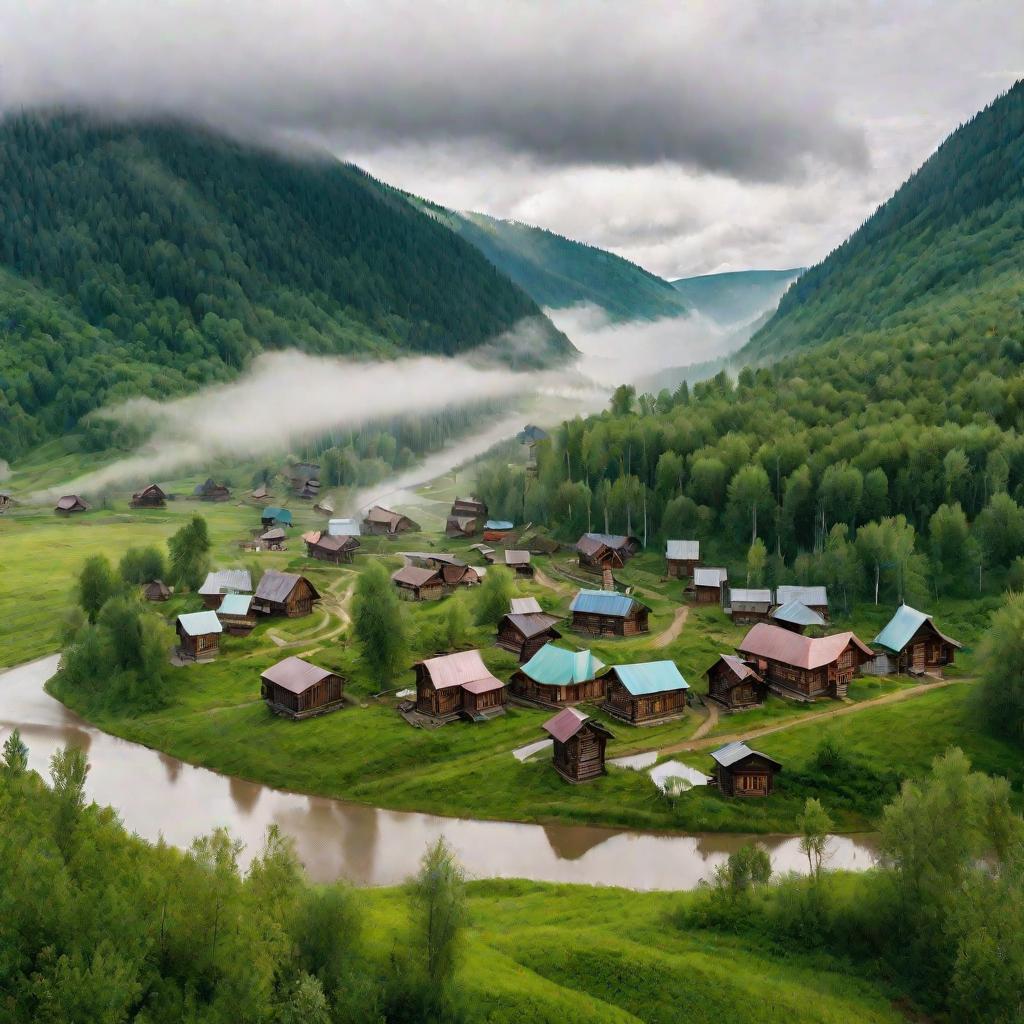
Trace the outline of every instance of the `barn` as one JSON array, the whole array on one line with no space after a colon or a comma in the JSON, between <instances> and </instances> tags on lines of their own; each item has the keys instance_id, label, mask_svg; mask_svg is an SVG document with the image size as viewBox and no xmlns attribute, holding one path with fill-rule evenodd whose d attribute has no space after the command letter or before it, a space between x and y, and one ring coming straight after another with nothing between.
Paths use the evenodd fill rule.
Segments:
<instances>
[{"instance_id":1,"label":"barn","mask_svg":"<svg viewBox=\"0 0 1024 1024\"><path fill-rule=\"evenodd\" d=\"M353 536L335 536L319 531L310 531L303 535L307 557L336 564L352 563L355 551L359 546L359 541Z\"/></svg>"},{"instance_id":2,"label":"barn","mask_svg":"<svg viewBox=\"0 0 1024 1024\"><path fill-rule=\"evenodd\" d=\"M604 697L605 689L604 681L596 676L606 666L589 651L569 651L549 643L545 645L511 676L510 688L514 697L521 701L551 707L559 707L587 700L598 700Z\"/></svg>"},{"instance_id":3,"label":"barn","mask_svg":"<svg viewBox=\"0 0 1024 1024\"><path fill-rule=\"evenodd\" d=\"M726 796L751 797L765 797L773 793L775 776L782 768L780 763L764 754L750 748L744 742L734 741L712 752L711 756L715 763L714 776L720 792Z\"/></svg>"},{"instance_id":4,"label":"barn","mask_svg":"<svg viewBox=\"0 0 1024 1024\"><path fill-rule=\"evenodd\" d=\"M303 719L338 709L344 706L344 678L335 672L320 667L293 655L266 669L261 676L261 696L274 713L296 719Z\"/></svg>"},{"instance_id":5,"label":"barn","mask_svg":"<svg viewBox=\"0 0 1024 1024\"><path fill-rule=\"evenodd\" d=\"M871 674L890 674L901 673L941 675L945 666L953 664L956 652L962 645L937 629L930 615L903 604L872 642L877 654L865 671Z\"/></svg>"},{"instance_id":6,"label":"barn","mask_svg":"<svg viewBox=\"0 0 1024 1024\"><path fill-rule=\"evenodd\" d=\"M133 508L161 508L165 507L167 497L164 491L156 484L151 484L140 491L133 494L129 504Z\"/></svg>"},{"instance_id":7,"label":"barn","mask_svg":"<svg viewBox=\"0 0 1024 1024\"><path fill-rule=\"evenodd\" d=\"M689 685L670 659L652 662L612 666L604 677L606 695L603 707L610 714L632 725L654 724L678 718L685 713Z\"/></svg>"},{"instance_id":8,"label":"barn","mask_svg":"<svg viewBox=\"0 0 1024 1024\"><path fill-rule=\"evenodd\" d=\"M692 578L694 569L698 566L700 558L700 543L696 540L668 540L666 546L666 576L673 578Z\"/></svg>"},{"instance_id":9,"label":"barn","mask_svg":"<svg viewBox=\"0 0 1024 1024\"><path fill-rule=\"evenodd\" d=\"M320 595L307 578L301 575L273 570L266 570L263 575L254 595L253 606L254 610L262 614L276 616L299 617L312 613L314 603L320 599Z\"/></svg>"},{"instance_id":10,"label":"barn","mask_svg":"<svg viewBox=\"0 0 1024 1024\"><path fill-rule=\"evenodd\" d=\"M411 532L417 532L421 529L420 525L406 516L379 505L374 505L367 512L362 522L363 529L367 534L376 535L395 536L402 533Z\"/></svg>"},{"instance_id":11,"label":"barn","mask_svg":"<svg viewBox=\"0 0 1024 1024\"><path fill-rule=\"evenodd\" d=\"M562 637L554 625L559 621L559 617L539 612L520 614L511 613L504 615L498 624L496 644L514 654L520 662L527 662L546 644Z\"/></svg>"},{"instance_id":12,"label":"barn","mask_svg":"<svg viewBox=\"0 0 1024 1024\"><path fill-rule=\"evenodd\" d=\"M575 708L567 707L545 722L542 727L552 739L553 745L552 763L556 771L567 781L574 784L585 782L605 774L605 753L607 741L615 737L606 727Z\"/></svg>"},{"instance_id":13,"label":"barn","mask_svg":"<svg viewBox=\"0 0 1024 1024\"><path fill-rule=\"evenodd\" d=\"M470 650L424 660L415 665L417 698L416 712L442 724L463 717L476 721L484 721L505 713L507 697L505 684L492 675L486 667L479 650Z\"/></svg>"},{"instance_id":14,"label":"barn","mask_svg":"<svg viewBox=\"0 0 1024 1024\"><path fill-rule=\"evenodd\" d=\"M581 589L574 597L570 606L572 628L577 631L599 636L631 636L649 632L648 620L650 609L632 597L612 591Z\"/></svg>"},{"instance_id":15,"label":"barn","mask_svg":"<svg viewBox=\"0 0 1024 1024\"><path fill-rule=\"evenodd\" d=\"M708 697L726 710L733 711L762 705L767 694L767 685L762 677L753 666L734 655L722 654L706 673L708 681Z\"/></svg>"},{"instance_id":16,"label":"barn","mask_svg":"<svg viewBox=\"0 0 1024 1024\"><path fill-rule=\"evenodd\" d=\"M176 621L176 630L179 640L178 652L182 658L194 660L211 660L219 653L220 639L223 628L215 612L211 611L180 614Z\"/></svg>"}]
</instances>

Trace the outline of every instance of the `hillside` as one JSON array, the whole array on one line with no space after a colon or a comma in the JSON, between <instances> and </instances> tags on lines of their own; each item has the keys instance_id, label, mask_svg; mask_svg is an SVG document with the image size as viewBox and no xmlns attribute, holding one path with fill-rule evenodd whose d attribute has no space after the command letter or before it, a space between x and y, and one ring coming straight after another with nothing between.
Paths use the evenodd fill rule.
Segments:
<instances>
[{"instance_id":1,"label":"hillside","mask_svg":"<svg viewBox=\"0 0 1024 1024\"><path fill-rule=\"evenodd\" d=\"M563 308L582 303L590 303L603 309L615 320L650 319L683 315L687 312L687 304L668 282L625 259L607 251L569 239L547 230L516 222L497 219L478 213L459 213L413 199L420 208L428 211L477 248L503 273L522 288L542 307Z\"/></svg>"},{"instance_id":2,"label":"hillside","mask_svg":"<svg viewBox=\"0 0 1024 1024\"><path fill-rule=\"evenodd\" d=\"M678 279L670 282L690 306L721 324L731 325L748 322L774 308L791 283L802 273L801 268L783 270L755 270L721 273Z\"/></svg>"},{"instance_id":3,"label":"hillside","mask_svg":"<svg viewBox=\"0 0 1024 1024\"><path fill-rule=\"evenodd\" d=\"M8 459L73 427L83 415L111 398L140 393L162 396L232 376L264 348L295 347L318 353L394 355L407 350L448 355L473 348L504 333L524 318L536 318L555 352L571 352L569 342L543 317L537 304L467 243L363 173L329 158L289 159L176 124L102 125L77 116L13 117L0 126L0 449Z\"/></svg>"},{"instance_id":4,"label":"hillside","mask_svg":"<svg viewBox=\"0 0 1024 1024\"><path fill-rule=\"evenodd\" d=\"M1024 196L1020 187L1024 158L1024 82L1020 82L954 132L906 183L831 255L801 276L784 297L774 318L752 338L740 357L747 361L761 361L832 340L855 345L912 337L925 346L954 332L964 344L973 344L987 334L1019 330L1019 297L1024 278L1019 257L1024 235ZM999 316L1001 308L1014 310L1009 321Z\"/></svg>"}]
</instances>

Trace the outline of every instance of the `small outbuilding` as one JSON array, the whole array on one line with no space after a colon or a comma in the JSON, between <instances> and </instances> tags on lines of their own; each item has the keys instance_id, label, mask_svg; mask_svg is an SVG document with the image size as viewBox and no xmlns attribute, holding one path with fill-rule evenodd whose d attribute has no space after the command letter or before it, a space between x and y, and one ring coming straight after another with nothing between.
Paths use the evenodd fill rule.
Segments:
<instances>
[{"instance_id":1,"label":"small outbuilding","mask_svg":"<svg viewBox=\"0 0 1024 1024\"><path fill-rule=\"evenodd\" d=\"M445 533L448 538L471 537L477 534L479 527L478 517L462 515L450 515L446 521Z\"/></svg>"},{"instance_id":2,"label":"small outbuilding","mask_svg":"<svg viewBox=\"0 0 1024 1024\"><path fill-rule=\"evenodd\" d=\"M55 513L62 515L68 515L85 512L90 508L89 504L78 495L66 495L59 498L54 508Z\"/></svg>"},{"instance_id":3,"label":"small outbuilding","mask_svg":"<svg viewBox=\"0 0 1024 1024\"><path fill-rule=\"evenodd\" d=\"M560 707L586 700L600 700L605 695L605 683L597 674L606 666L590 651L569 651L549 643L541 647L510 679L510 691L518 700L547 707Z\"/></svg>"},{"instance_id":4,"label":"small outbuilding","mask_svg":"<svg viewBox=\"0 0 1024 1024\"><path fill-rule=\"evenodd\" d=\"M144 600L158 602L166 601L170 598L171 594L170 590L162 580L156 579L142 585L142 596Z\"/></svg>"},{"instance_id":5,"label":"small outbuilding","mask_svg":"<svg viewBox=\"0 0 1024 1024\"><path fill-rule=\"evenodd\" d=\"M597 636L632 636L649 632L648 620L650 609L631 596L618 593L614 591L581 589L574 597L570 606L572 629Z\"/></svg>"},{"instance_id":6,"label":"small outbuilding","mask_svg":"<svg viewBox=\"0 0 1024 1024\"><path fill-rule=\"evenodd\" d=\"M417 698L415 711L442 724L462 716L475 721L484 721L505 713L507 697L505 684L492 675L484 664L480 651L470 650L424 660L415 665Z\"/></svg>"},{"instance_id":7,"label":"small outbuilding","mask_svg":"<svg viewBox=\"0 0 1024 1024\"><path fill-rule=\"evenodd\" d=\"M527 662L545 645L561 637L560 633L555 627L559 617L539 612L524 614L509 613L503 616L498 624L496 644L514 654L520 662Z\"/></svg>"},{"instance_id":8,"label":"small outbuilding","mask_svg":"<svg viewBox=\"0 0 1024 1024\"><path fill-rule=\"evenodd\" d=\"M223 628L215 612L211 611L180 614L176 621L176 630L179 640L179 654L184 658L194 660L211 660L219 653L220 639Z\"/></svg>"},{"instance_id":9,"label":"small outbuilding","mask_svg":"<svg viewBox=\"0 0 1024 1024\"><path fill-rule=\"evenodd\" d=\"M514 530L514 523L504 520L487 520L484 525L483 540L490 543L502 543L509 539L513 534Z\"/></svg>"},{"instance_id":10,"label":"small outbuilding","mask_svg":"<svg viewBox=\"0 0 1024 1024\"><path fill-rule=\"evenodd\" d=\"M823 628L827 622L819 613L808 607L797 599L786 604L778 606L771 612L770 621L777 625L803 635L809 627Z\"/></svg>"},{"instance_id":11,"label":"small outbuilding","mask_svg":"<svg viewBox=\"0 0 1024 1024\"><path fill-rule=\"evenodd\" d=\"M726 710L733 711L761 705L765 699L768 687L764 680L754 667L735 655L724 654L707 670L708 688L708 697Z\"/></svg>"},{"instance_id":12,"label":"small outbuilding","mask_svg":"<svg viewBox=\"0 0 1024 1024\"><path fill-rule=\"evenodd\" d=\"M588 781L605 774L605 751L608 740L614 738L612 733L604 726L576 708L567 707L545 722L542 727L550 736L553 742L553 766L566 781L575 784Z\"/></svg>"},{"instance_id":13,"label":"small outbuilding","mask_svg":"<svg viewBox=\"0 0 1024 1024\"><path fill-rule=\"evenodd\" d=\"M772 605L772 592L770 588L763 589L743 588L726 588L727 597L724 610L731 618L733 622L740 624L750 624L767 620L770 616Z\"/></svg>"},{"instance_id":14,"label":"small outbuilding","mask_svg":"<svg viewBox=\"0 0 1024 1024\"><path fill-rule=\"evenodd\" d=\"M636 537L595 533L584 533L577 542L576 548L580 567L590 571L600 573L607 569L620 568L639 551L642 545Z\"/></svg>"},{"instance_id":15,"label":"small outbuilding","mask_svg":"<svg viewBox=\"0 0 1024 1024\"><path fill-rule=\"evenodd\" d=\"M714 776L720 792L726 796L751 797L766 797L773 792L775 775L783 769L780 763L764 754L750 748L744 742L734 741L712 752L711 756L715 763Z\"/></svg>"},{"instance_id":16,"label":"small outbuilding","mask_svg":"<svg viewBox=\"0 0 1024 1024\"><path fill-rule=\"evenodd\" d=\"M222 598L216 613L225 631L232 635L246 636L256 627L256 615L252 607L253 596L249 594L225 594Z\"/></svg>"},{"instance_id":17,"label":"small outbuilding","mask_svg":"<svg viewBox=\"0 0 1024 1024\"><path fill-rule=\"evenodd\" d=\"M302 575L266 569L254 594L252 606L259 613L274 616L301 617L311 613L314 605L320 598L319 593L308 579Z\"/></svg>"},{"instance_id":18,"label":"small outbuilding","mask_svg":"<svg viewBox=\"0 0 1024 1024\"><path fill-rule=\"evenodd\" d=\"M633 725L649 725L679 718L685 713L689 686L675 664L669 660L612 666L603 678L606 694L604 708L608 713Z\"/></svg>"},{"instance_id":19,"label":"small outbuilding","mask_svg":"<svg viewBox=\"0 0 1024 1024\"><path fill-rule=\"evenodd\" d=\"M417 532L421 529L420 525L407 516L378 505L374 505L367 512L362 522L363 529L367 534L376 535L393 536L408 532Z\"/></svg>"},{"instance_id":20,"label":"small outbuilding","mask_svg":"<svg viewBox=\"0 0 1024 1024\"><path fill-rule=\"evenodd\" d=\"M721 604L723 595L723 590L728 580L728 570L723 567L698 567L693 570L692 582L687 588L692 595L695 602L699 604Z\"/></svg>"},{"instance_id":21,"label":"small outbuilding","mask_svg":"<svg viewBox=\"0 0 1024 1024\"><path fill-rule=\"evenodd\" d=\"M945 666L953 664L956 652L963 645L941 632L935 625L931 616L904 604L896 612L885 627L874 639L871 645L877 652L873 660L864 669L871 674L889 674L904 673L941 675Z\"/></svg>"},{"instance_id":22,"label":"small outbuilding","mask_svg":"<svg viewBox=\"0 0 1024 1024\"><path fill-rule=\"evenodd\" d=\"M293 524L292 514L290 510L276 506L267 506L261 512L261 522L264 527L291 527Z\"/></svg>"},{"instance_id":23,"label":"small outbuilding","mask_svg":"<svg viewBox=\"0 0 1024 1024\"><path fill-rule=\"evenodd\" d=\"M212 478L207 478L207 480L196 486L193 493L197 497L202 501L215 502L221 502L229 500L231 496L229 488L225 485L216 483Z\"/></svg>"},{"instance_id":24,"label":"small outbuilding","mask_svg":"<svg viewBox=\"0 0 1024 1024\"><path fill-rule=\"evenodd\" d=\"M450 511L450 516L466 517L466 516L484 520L490 518L487 504L483 501L474 497L465 498L457 497L452 504Z\"/></svg>"},{"instance_id":25,"label":"small outbuilding","mask_svg":"<svg viewBox=\"0 0 1024 1024\"><path fill-rule=\"evenodd\" d=\"M329 712L344 706L344 679L337 672L317 666L298 657L292 656L281 661L265 670L261 676L261 696L274 713L297 719L302 719Z\"/></svg>"},{"instance_id":26,"label":"small outbuilding","mask_svg":"<svg viewBox=\"0 0 1024 1024\"><path fill-rule=\"evenodd\" d=\"M528 578L533 578L534 572L530 552L525 550L505 550L503 556L504 564L518 576Z\"/></svg>"},{"instance_id":27,"label":"small outbuilding","mask_svg":"<svg viewBox=\"0 0 1024 1024\"><path fill-rule=\"evenodd\" d=\"M352 563L356 549L360 546L358 539L352 536L335 536L319 531L311 531L302 535L308 557L335 564Z\"/></svg>"},{"instance_id":28,"label":"small outbuilding","mask_svg":"<svg viewBox=\"0 0 1024 1024\"><path fill-rule=\"evenodd\" d=\"M198 591L199 596L202 597L205 607L212 610L220 607L222 596L226 594L251 594L253 589L252 584L251 573L246 569L228 569L209 572Z\"/></svg>"},{"instance_id":29,"label":"small outbuilding","mask_svg":"<svg viewBox=\"0 0 1024 1024\"><path fill-rule=\"evenodd\" d=\"M666 546L666 576L673 578L692 578L694 569L699 565L700 557L700 543L696 540L668 540Z\"/></svg>"},{"instance_id":30,"label":"small outbuilding","mask_svg":"<svg viewBox=\"0 0 1024 1024\"><path fill-rule=\"evenodd\" d=\"M557 553L561 548L560 543L552 537L540 532L534 532L521 540L519 543L533 555L551 555Z\"/></svg>"},{"instance_id":31,"label":"small outbuilding","mask_svg":"<svg viewBox=\"0 0 1024 1024\"><path fill-rule=\"evenodd\" d=\"M391 579L397 590L400 598L412 601L426 601L439 599L445 595L445 584L438 569L408 565L392 574Z\"/></svg>"},{"instance_id":32,"label":"small outbuilding","mask_svg":"<svg viewBox=\"0 0 1024 1024\"><path fill-rule=\"evenodd\" d=\"M133 508L161 508L165 507L167 497L164 491L156 484L151 484L142 490L133 494L129 504Z\"/></svg>"},{"instance_id":33,"label":"small outbuilding","mask_svg":"<svg viewBox=\"0 0 1024 1024\"><path fill-rule=\"evenodd\" d=\"M816 612L827 622L829 618L829 601L826 587L818 585L811 586L781 585L776 588L775 595L775 605L782 606L797 601Z\"/></svg>"},{"instance_id":34,"label":"small outbuilding","mask_svg":"<svg viewBox=\"0 0 1024 1024\"><path fill-rule=\"evenodd\" d=\"M284 551L286 548L286 542L287 536L285 530L281 527L272 527L264 532L261 532L258 537L258 547L267 551Z\"/></svg>"},{"instance_id":35,"label":"small outbuilding","mask_svg":"<svg viewBox=\"0 0 1024 1024\"><path fill-rule=\"evenodd\" d=\"M350 537L358 538L361 534L361 529L360 524L356 519L349 517L343 518L333 518L329 519L326 533L331 536Z\"/></svg>"}]
</instances>

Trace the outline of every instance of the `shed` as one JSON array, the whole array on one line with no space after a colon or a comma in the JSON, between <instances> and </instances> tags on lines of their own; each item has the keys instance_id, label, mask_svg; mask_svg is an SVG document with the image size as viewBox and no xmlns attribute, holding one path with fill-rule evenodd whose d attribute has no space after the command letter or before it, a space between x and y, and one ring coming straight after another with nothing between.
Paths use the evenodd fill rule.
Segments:
<instances>
[{"instance_id":1,"label":"shed","mask_svg":"<svg viewBox=\"0 0 1024 1024\"><path fill-rule=\"evenodd\" d=\"M653 724L681 717L685 712L689 686L675 664L670 659L643 663L612 666L604 677L606 695L604 707L609 713L633 725Z\"/></svg>"},{"instance_id":2,"label":"shed","mask_svg":"<svg viewBox=\"0 0 1024 1024\"><path fill-rule=\"evenodd\" d=\"M584 533L577 542L576 547L580 567L591 571L600 572L607 569L621 568L642 546L637 537L596 533Z\"/></svg>"},{"instance_id":3,"label":"shed","mask_svg":"<svg viewBox=\"0 0 1024 1024\"><path fill-rule=\"evenodd\" d=\"M451 505L450 516L469 517L487 520L489 516L488 506L485 502L474 497L465 498L457 497Z\"/></svg>"},{"instance_id":4,"label":"shed","mask_svg":"<svg viewBox=\"0 0 1024 1024\"><path fill-rule=\"evenodd\" d=\"M783 606L795 601L798 601L819 614L827 621L829 617L829 604L826 587L818 585L811 586L781 585L776 588L775 597L776 605Z\"/></svg>"},{"instance_id":5,"label":"shed","mask_svg":"<svg viewBox=\"0 0 1024 1024\"><path fill-rule=\"evenodd\" d=\"M260 534L258 538L260 546L264 549L270 551L285 551L286 533L282 527L272 527Z\"/></svg>"},{"instance_id":6,"label":"shed","mask_svg":"<svg viewBox=\"0 0 1024 1024\"><path fill-rule=\"evenodd\" d=\"M219 652L220 638L223 628L215 612L211 611L180 614L176 621L176 630L179 640L179 652L182 657L197 660L208 660L214 658Z\"/></svg>"},{"instance_id":7,"label":"shed","mask_svg":"<svg viewBox=\"0 0 1024 1024\"><path fill-rule=\"evenodd\" d=\"M599 636L630 636L649 632L648 619L650 609L632 597L612 591L581 589L574 597L570 606L572 629Z\"/></svg>"},{"instance_id":8,"label":"shed","mask_svg":"<svg viewBox=\"0 0 1024 1024\"><path fill-rule=\"evenodd\" d=\"M692 578L693 570L698 566L700 558L700 543L696 540L668 540L666 546L666 575L675 578Z\"/></svg>"},{"instance_id":9,"label":"shed","mask_svg":"<svg viewBox=\"0 0 1024 1024\"><path fill-rule=\"evenodd\" d=\"M129 504L133 508L160 508L165 507L167 495L158 485L154 483L133 494Z\"/></svg>"},{"instance_id":10,"label":"shed","mask_svg":"<svg viewBox=\"0 0 1024 1024\"><path fill-rule=\"evenodd\" d=\"M226 632L232 635L248 635L256 625L256 614L252 607L253 597L249 594L240 594L229 593L222 596L217 612L217 616Z\"/></svg>"},{"instance_id":11,"label":"shed","mask_svg":"<svg viewBox=\"0 0 1024 1024\"><path fill-rule=\"evenodd\" d=\"M514 696L521 701L552 707L569 705L585 700L597 700L603 698L605 691L604 681L596 676L606 666L590 651L569 651L549 643L541 647L511 678L510 687Z\"/></svg>"},{"instance_id":12,"label":"shed","mask_svg":"<svg viewBox=\"0 0 1024 1024\"><path fill-rule=\"evenodd\" d=\"M798 600L794 600L774 608L770 616L771 621L780 626L798 633L803 634L809 627L822 627L826 626L826 621L821 615Z\"/></svg>"},{"instance_id":13,"label":"shed","mask_svg":"<svg viewBox=\"0 0 1024 1024\"><path fill-rule=\"evenodd\" d=\"M151 601L160 602L168 600L171 595L171 591L162 580L156 579L142 585L142 595L144 600Z\"/></svg>"},{"instance_id":14,"label":"shed","mask_svg":"<svg viewBox=\"0 0 1024 1024\"><path fill-rule=\"evenodd\" d=\"M267 527L274 526L293 526L292 513L287 509L275 506L268 506L261 511L261 521L263 525Z\"/></svg>"},{"instance_id":15,"label":"shed","mask_svg":"<svg viewBox=\"0 0 1024 1024\"><path fill-rule=\"evenodd\" d=\"M230 499L230 490L226 485L217 483L211 478L207 478L204 482L196 486L193 493L197 497L202 501L220 502L225 501Z\"/></svg>"},{"instance_id":16,"label":"shed","mask_svg":"<svg viewBox=\"0 0 1024 1024\"><path fill-rule=\"evenodd\" d=\"M445 595L444 581L437 569L408 565L392 574L391 579L397 589L400 598L415 601L439 599Z\"/></svg>"},{"instance_id":17,"label":"shed","mask_svg":"<svg viewBox=\"0 0 1024 1024\"><path fill-rule=\"evenodd\" d=\"M698 567L693 570L692 582L687 588L692 594L696 603L721 603L723 589L728 580L728 570L723 567Z\"/></svg>"},{"instance_id":18,"label":"shed","mask_svg":"<svg viewBox=\"0 0 1024 1024\"><path fill-rule=\"evenodd\" d=\"M363 528L367 534L393 536L407 532L417 532L421 529L420 525L407 516L378 505L373 505L367 512L363 520Z\"/></svg>"},{"instance_id":19,"label":"shed","mask_svg":"<svg viewBox=\"0 0 1024 1024\"><path fill-rule=\"evenodd\" d=\"M604 726L576 708L567 707L543 724L542 728L551 736L553 743L553 753L552 762L556 770L567 781L574 784L585 782L605 774L605 751L608 740L614 738L612 733Z\"/></svg>"},{"instance_id":20,"label":"shed","mask_svg":"<svg viewBox=\"0 0 1024 1024\"><path fill-rule=\"evenodd\" d=\"M303 535L307 556L316 559L336 564L351 563L356 550L360 545L358 540L355 536L331 535L318 531L310 531Z\"/></svg>"},{"instance_id":21,"label":"shed","mask_svg":"<svg viewBox=\"0 0 1024 1024\"><path fill-rule=\"evenodd\" d=\"M520 540L522 546L528 550L534 555L549 555L557 553L561 547L560 543L556 540L545 534L538 532L534 532Z\"/></svg>"},{"instance_id":22,"label":"shed","mask_svg":"<svg viewBox=\"0 0 1024 1024\"><path fill-rule=\"evenodd\" d=\"M209 609L216 609L220 606L222 594L251 594L253 589L250 571L246 569L228 569L209 572L197 593L203 598L204 605Z\"/></svg>"},{"instance_id":23,"label":"shed","mask_svg":"<svg viewBox=\"0 0 1024 1024\"><path fill-rule=\"evenodd\" d=\"M504 564L519 576L532 578L534 574L530 552L525 550L504 550Z\"/></svg>"},{"instance_id":24,"label":"shed","mask_svg":"<svg viewBox=\"0 0 1024 1024\"><path fill-rule=\"evenodd\" d=\"M523 614L509 613L502 617L498 624L497 635L497 645L515 654L520 662L527 662L546 644L561 637L560 633L555 627L559 617L539 612Z\"/></svg>"},{"instance_id":25,"label":"shed","mask_svg":"<svg viewBox=\"0 0 1024 1024\"><path fill-rule=\"evenodd\" d=\"M478 520L475 516L457 515L451 515L447 518L445 533L448 538L467 537L475 536L478 531Z\"/></svg>"},{"instance_id":26,"label":"shed","mask_svg":"<svg viewBox=\"0 0 1024 1024\"><path fill-rule=\"evenodd\" d=\"M732 711L760 705L764 702L767 692L767 685L763 678L751 664L734 655L722 654L714 664L707 670L708 686L708 697L723 708Z\"/></svg>"},{"instance_id":27,"label":"shed","mask_svg":"<svg viewBox=\"0 0 1024 1024\"><path fill-rule=\"evenodd\" d=\"M87 511L90 507L88 503L78 495L66 495L59 498L53 510L58 514L68 515Z\"/></svg>"},{"instance_id":28,"label":"shed","mask_svg":"<svg viewBox=\"0 0 1024 1024\"><path fill-rule=\"evenodd\" d=\"M714 775L720 792L725 796L758 797L768 796L773 792L775 775L783 769L780 763L764 754L750 748L744 742L734 741L712 752L711 756L715 763Z\"/></svg>"},{"instance_id":29,"label":"shed","mask_svg":"<svg viewBox=\"0 0 1024 1024\"><path fill-rule=\"evenodd\" d=\"M510 613L523 615L530 614L542 613L543 609L538 601L535 597L510 598Z\"/></svg>"},{"instance_id":30,"label":"shed","mask_svg":"<svg viewBox=\"0 0 1024 1024\"><path fill-rule=\"evenodd\" d=\"M470 650L424 660L415 665L417 698L416 709L422 715L445 722L463 716L475 721L482 721L504 713L507 697L505 684L492 675L486 667L479 650Z\"/></svg>"},{"instance_id":31,"label":"shed","mask_svg":"<svg viewBox=\"0 0 1024 1024\"><path fill-rule=\"evenodd\" d=\"M940 674L945 666L954 663L955 653L963 645L941 632L934 624L932 617L903 603L871 645L878 653L867 670L873 674L905 673L925 673Z\"/></svg>"},{"instance_id":32,"label":"shed","mask_svg":"<svg viewBox=\"0 0 1024 1024\"><path fill-rule=\"evenodd\" d=\"M344 706L344 679L337 672L319 667L296 656L291 656L266 669L261 676L261 696L274 713L297 719L303 719L335 710Z\"/></svg>"},{"instance_id":33,"label":"shed","mask_svg":"<svg viewBox=\"0 0 1024 1024\"><path fill-rule=\"evenodd\" d=\"M753 623L768 620L772 606L772 589L727 588L727 602L724 609L735 623Z\"/></svg>"},{"instance_id":34,"label":"shed","mask_svg":"<svg viewBox=\"0 0 1024 1024\"><path fill-rule=\"evenodd\" d=\"M308 579L302 575L266 569L254 594L253 607L260 614L300 617L311 613L314 603L320 599L319 593Z\"/></svg>"}]
</instances>

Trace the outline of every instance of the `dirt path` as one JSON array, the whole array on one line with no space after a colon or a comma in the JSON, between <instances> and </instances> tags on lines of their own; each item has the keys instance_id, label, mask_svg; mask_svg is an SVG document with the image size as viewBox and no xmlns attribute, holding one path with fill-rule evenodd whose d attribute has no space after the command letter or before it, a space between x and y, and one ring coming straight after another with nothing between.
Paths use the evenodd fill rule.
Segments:
<instances>
[{"instance_id":1,"label":"dirt path","mask_svg":"<svg viewBox=\"0 0 1024 1024\"><path fill-rule=\"evenodd\" d=\"M691 743L699 740L706 736L717 724L719 720L719 713L717 704L712 701L707 703L708 713L705 719L687 742Z\"/></svg>"},{"instance_id":2,"label":"dirt path","mask_svg":"<svg viewBox=\"0 0 1024 1024\"><path fill-rule=\"evenodd\" d=\"M533 580L540 585L555 592L560 596L564 596L571 592L569 588L555 581L543 571L539 568L535 568Z\"/></svg>"},{"instance_id":3,"label":"dirt path","mask_svg":"<svg viewBox=\"0 0 1024 1024\"><path fill-rule=\"evenodd\" d=\"M652 640L651 647L655 649L665 648L678 638L687 620L690 606L682 605L675 610L672 623Z\"/></svg>"}]
</instances>

